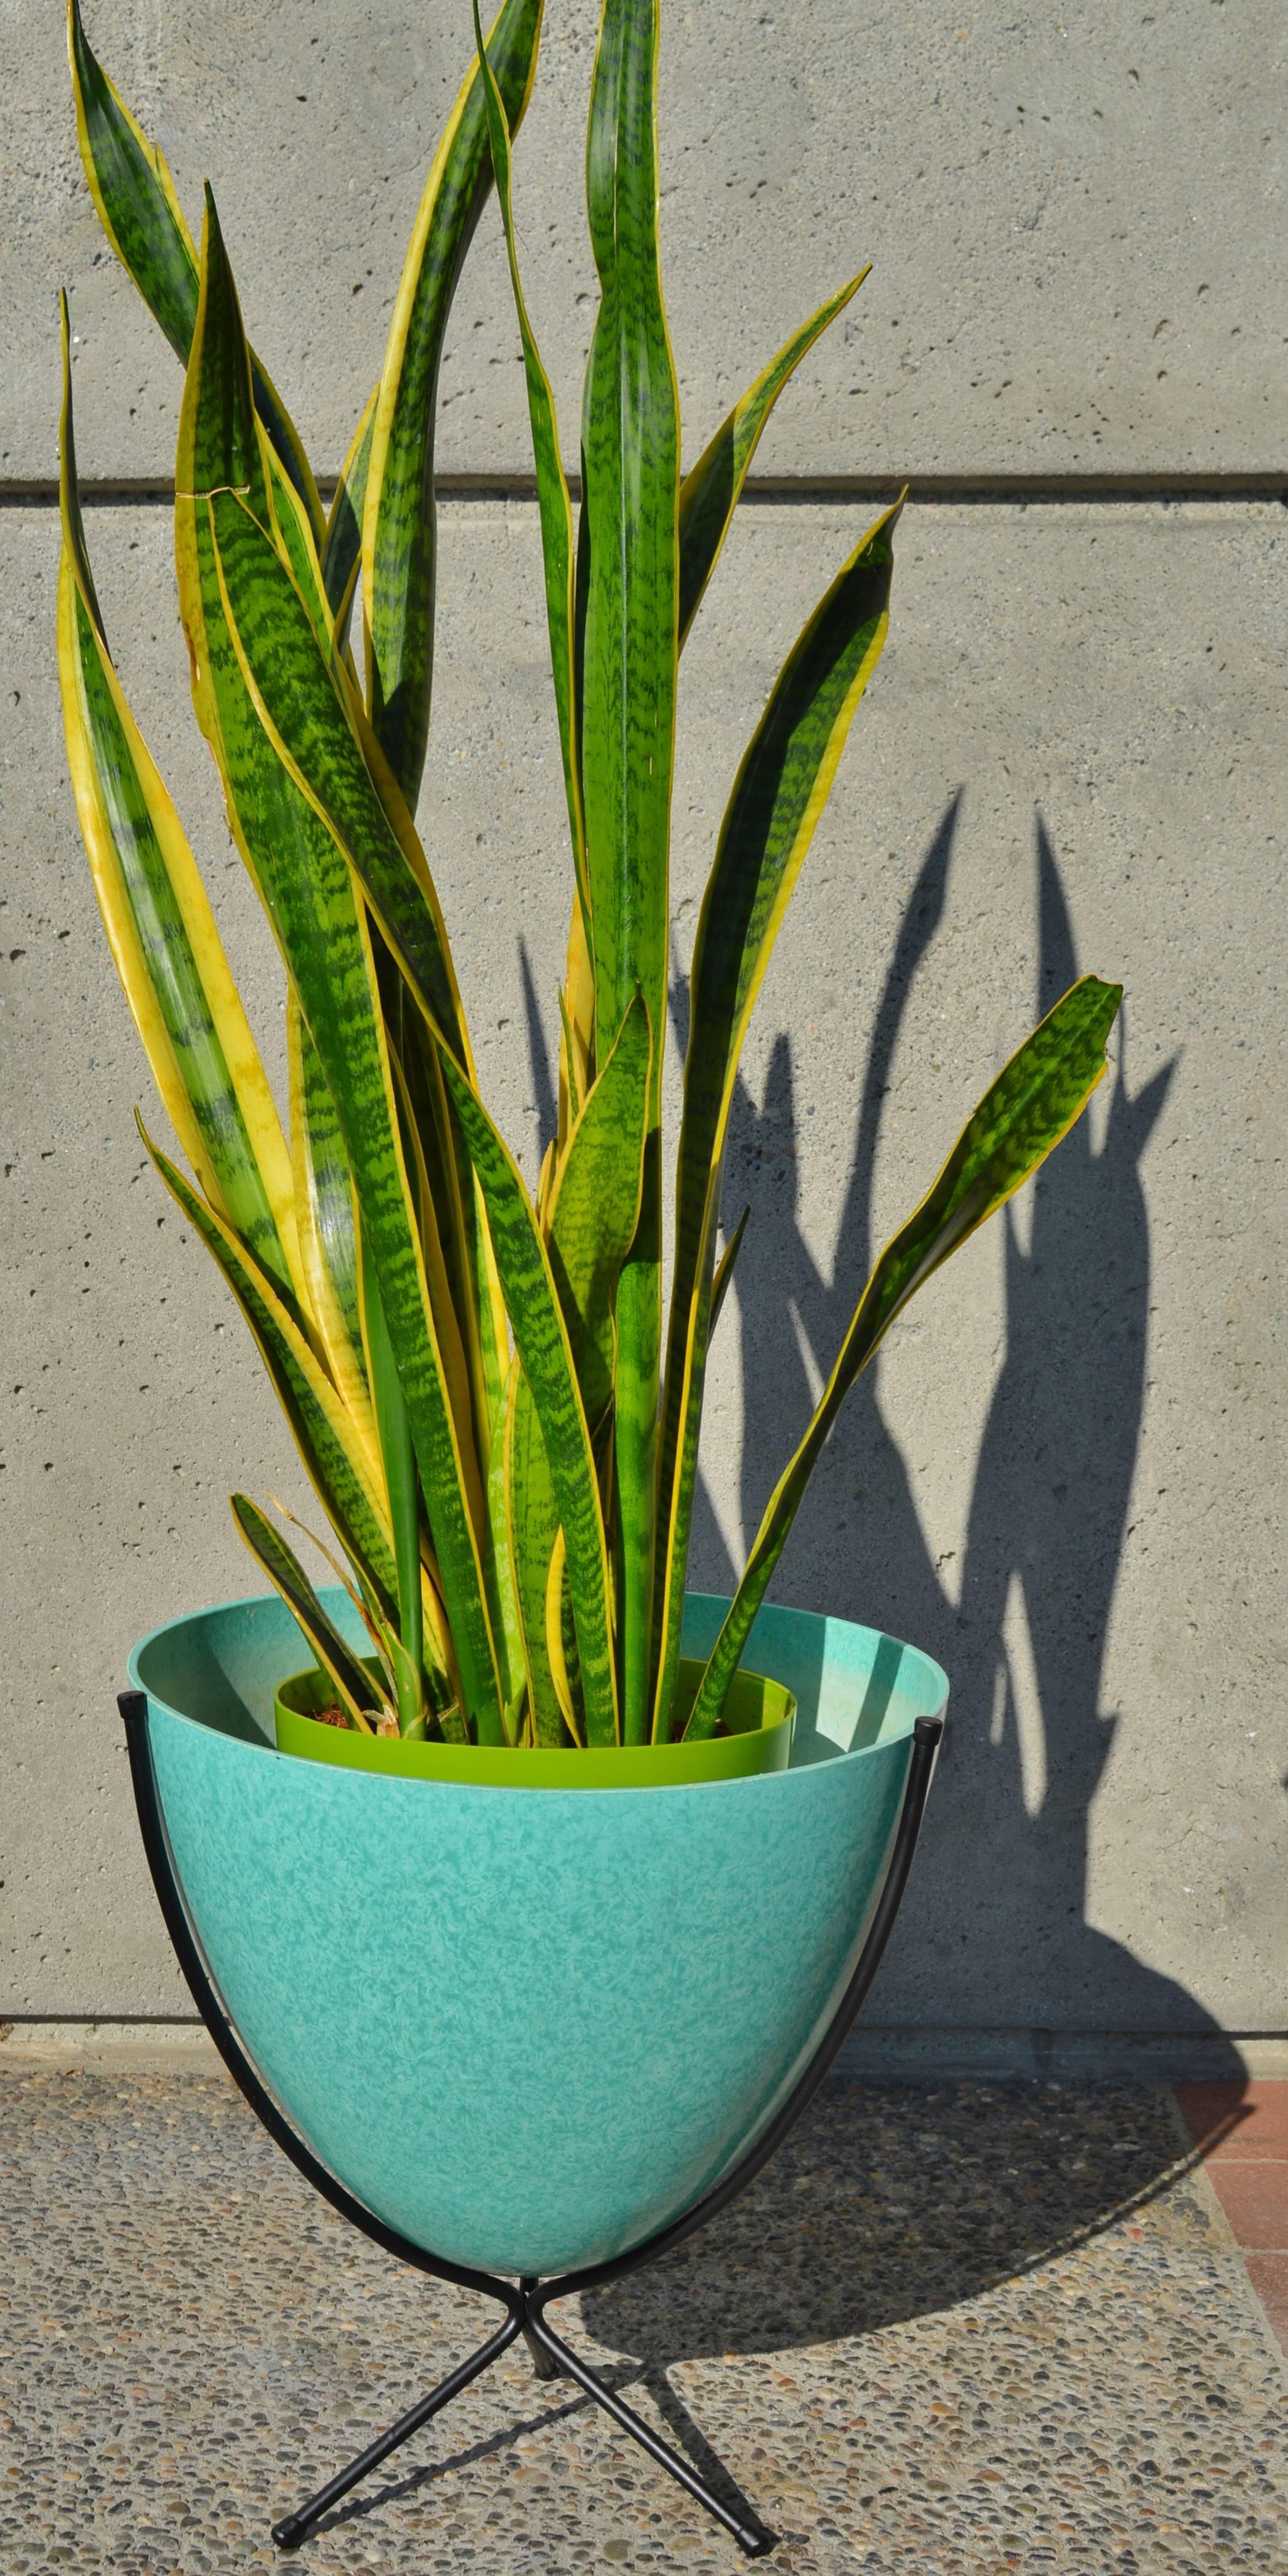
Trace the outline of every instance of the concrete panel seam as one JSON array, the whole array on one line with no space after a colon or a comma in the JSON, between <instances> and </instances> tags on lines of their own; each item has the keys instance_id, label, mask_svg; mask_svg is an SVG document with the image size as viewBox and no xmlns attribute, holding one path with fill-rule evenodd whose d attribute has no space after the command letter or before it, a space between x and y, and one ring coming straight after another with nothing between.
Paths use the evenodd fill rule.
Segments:
<instances>
[{"instance_id":1,"label":"concrete panel seam","mask_svg":"<svg viewBox=\"0 0 1288 2576\"><path fill-rule=\"evenodd\" d=\"M905 487L910 502L1058 507L1081 503L1260 501L1288 506L1288 466L1227 474L1161 471L1135 474L995 475L766 477L747 480L740 507L836 507L858 502L887 504ZM537 492L533 476L492 472L482 474L444 473L435 478L439 497L493 504L502 501L536 502ZM173 504L173 485L163 479L80 478L81 501L98 505ZM54 480L0 481L0 507L56 507L59 488ZM329 503L338 484L336 475L318 476L319 495ZM580 498L580 477L568 476L570 495Z\"/></svg>"}]
</instances>

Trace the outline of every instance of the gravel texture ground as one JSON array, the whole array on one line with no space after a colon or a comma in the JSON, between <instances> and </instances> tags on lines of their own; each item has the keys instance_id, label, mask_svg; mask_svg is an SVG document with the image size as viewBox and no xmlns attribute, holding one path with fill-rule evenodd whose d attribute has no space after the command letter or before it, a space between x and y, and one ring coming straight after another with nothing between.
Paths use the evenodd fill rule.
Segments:
<instances>
[{"instance_id":1,"label":"gravel texture ground","mask_svg":"<svg viewBox=\"0 0 1288 2576\"><path fill-rule=\"evenodd\" d=\"M552 2319L731 2498L742 2496L781 2537L771 2563L787 2576L991 2576L1003 2568L1062 2576L1202 2576L1288 2568L1288 2380L1205 2181L1191 2169L1165 2092L1086 2087L881 2086L835 2083L744 2202L663 2264ZM221 2077L13 2071L0 2075L0 2561L7 2576L60 2567L125 2576L219 2576L278 2564L267 2530L487 2332L497 2311L411 2274L348 2231L295 2176ZM547 2576L554 2570L730 2571L742 2562L732 2544L569 2384L538 2385L521 2346L342 2506L302 2554L315 2576Z\"/></svg>"}]
</instances>

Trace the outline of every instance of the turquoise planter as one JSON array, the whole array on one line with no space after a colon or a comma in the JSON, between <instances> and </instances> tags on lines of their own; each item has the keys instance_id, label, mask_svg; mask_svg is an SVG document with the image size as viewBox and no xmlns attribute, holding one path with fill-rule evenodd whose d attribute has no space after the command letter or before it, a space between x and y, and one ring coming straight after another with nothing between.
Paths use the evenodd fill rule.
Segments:
<instances>
[{"instance_id":1,"label":"turquoise planter","mask_svg":"<svg viewBox=\"0 0 1288 2576\"><path fill-rule=\"evenodd\" d=\"M274 1689L300 1662L299 1631L276 1596L213 1609L159 1628L134 1651L129 1678L147 1694L153 1762L176 1873L224 2008L261 2076L315 2153L367 2208L425 2250L478 2270L545 2277L615 2257L683 2213L737 2161L782 2103L832 2016L883 1888L907 1778L914 1719L942 1712L948 1684L927 1656L869 1629L780 1607L761 1610L745 1663L787 1685L799 1703L790 1769L739 1780L661 1789L521 1790L388 1777L291 1758L272 1749ZM691 1595L683 1635L687 1656L710 1649L726 1604ZM364 1641L338 1588L327 1604L358 1648Z\"/></svg>"}]
</instances>

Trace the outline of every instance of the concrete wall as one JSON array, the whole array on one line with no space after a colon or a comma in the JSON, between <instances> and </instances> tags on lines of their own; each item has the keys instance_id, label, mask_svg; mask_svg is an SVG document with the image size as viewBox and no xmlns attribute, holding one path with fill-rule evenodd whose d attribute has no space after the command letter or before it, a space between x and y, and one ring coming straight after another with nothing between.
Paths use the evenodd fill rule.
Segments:
<instances>
[{"instance_id":1,"label":"concrete wall","mask_svg":"<svg viewBox=\"0 0 1288 2576\"><path fill-rule=\"evenodd\" d=\"M753 1202L736 1303L721 1329L695 1578L726 1583L804 1417L875 1246L920 1192L1001 1057L1078 970L1121 976L1129 989L1112 1079L1044 1179L925 1293L852 1403L783 1563L780 1596L871 1619L926 1644L950 1668L949 1742L911 1900L873 2007L959 2057L971 2032L1280 2033L1285 1861L1281 1045L1287 412L1280 284L1284 114L1282 12L1110 0L1017 20L998 6L670 7L663 40L668 288L688 454L804 309L870 256L875 273L833 340L822 343L764 443L756 486L684 660L684 738L675 801L677 955L686 964L714 830L746 734L785 649L863 523L868 489L914 478L900 539L891 637L759 1007L728 1163L727 1207ZM148 1077L115 986L79 846L60 738L52 640L56 537L56 286L71 287L82 472L106 618L136 708L210 872L271 1060L278 1042L273 971L189 711L170 572L167 485L178 371L102 244L79 176L57 14L3 1L0 65L16 149L5 185L0 301L12 346L0 401L6 1783L1 2010L32 2019L179 2015L186 2007L137 1851L113 1698L129 1642L155 1620L254 1584L225 1510L232 1484L295 1492L287 1441L238 1319L146 1168L131 1122ZM88 24L107 67L167 154L193 209L212 177L257 343L332 475L376 370L402 243L463 56L468 10L177 0L163 12L96 0ZM471 261L443 378L445 508L436 731L421 818L455 938L488 1094L532 1171L549 1080L531 1042L551 1016L568 886L515 338L494 225ZM592 304L578 188L593 14L555 0L516 186L533 309L569 425Z\"/></svg>"}]
</instances>

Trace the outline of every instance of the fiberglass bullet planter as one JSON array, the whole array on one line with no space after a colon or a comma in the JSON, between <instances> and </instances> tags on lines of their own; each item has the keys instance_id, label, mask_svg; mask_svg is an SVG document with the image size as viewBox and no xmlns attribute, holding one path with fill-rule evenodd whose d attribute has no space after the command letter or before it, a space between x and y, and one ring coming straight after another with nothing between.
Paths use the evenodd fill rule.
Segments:
<instances>
[{"instance_id":1,"label":"fiberglass bullet planter","mask_svg":"<svg viewBox=\"0 0 1288 2576\"><path fill-rule=\"evenodd\" d=\"M607 2263L655 2236L710 2193L764 2133L810 2063L851 1979L886 1883L907 1798L915 1721L941 1717L947 1681L929 1657L865 1627L778 1607L760 1610L745 1663L788 1689L798 1706L788 1768L664 1788L522 1788L396 1776L297 1757L273 1748L274 1693L299 1664L299 1632L282 1602L271 1596L206 1611L159 1628L134 1651L129 1678L145 1697L148 1747L171 1869L213 1987L246 2056L311 2152L376 2219L440 2261L533 2279ZM686 1654L709 1653L727 1604L690 1595L683 1634Z\"/></svg>"}]
</instances>

